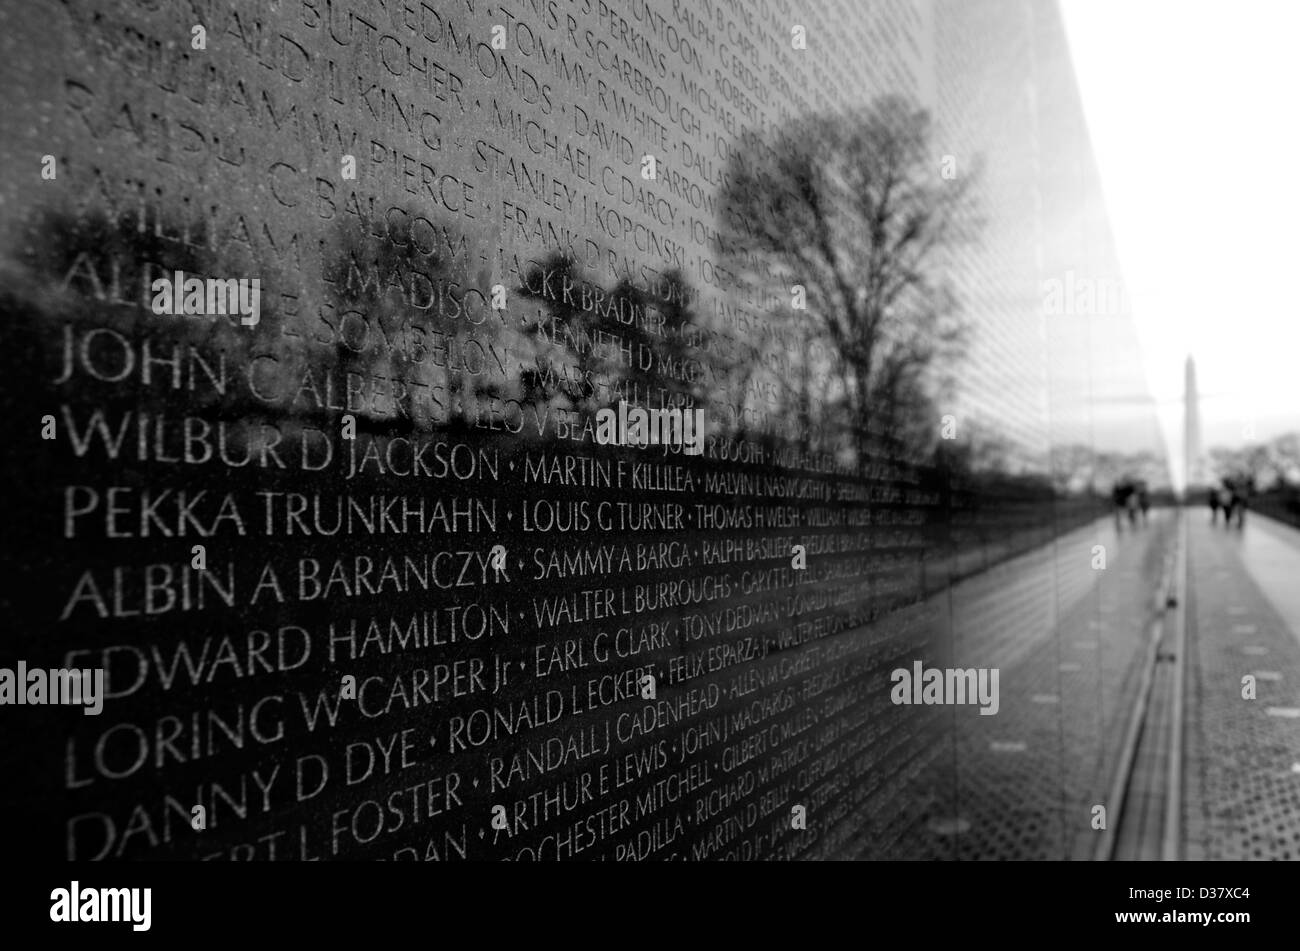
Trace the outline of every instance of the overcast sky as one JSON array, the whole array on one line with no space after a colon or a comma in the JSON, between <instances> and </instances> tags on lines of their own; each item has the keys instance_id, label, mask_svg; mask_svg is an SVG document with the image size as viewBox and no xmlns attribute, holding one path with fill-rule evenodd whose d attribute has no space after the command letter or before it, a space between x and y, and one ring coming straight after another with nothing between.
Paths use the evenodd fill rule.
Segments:
<instances>
[{"instance_id":1,"label":"overcast sky","mask_svg":"<svg viewBox=\"0 0 1300 951\"><path fill-rule=\"evenodd\" d=\"M1300 166L1300 1L1279 0L1061 0L1075 68L1154 397L1159 401L1174 463L1181 464L1183 363L1189 352L1197 359L1205 446L1245 444L1300 428Z\"/></svg>"}]
</instances>

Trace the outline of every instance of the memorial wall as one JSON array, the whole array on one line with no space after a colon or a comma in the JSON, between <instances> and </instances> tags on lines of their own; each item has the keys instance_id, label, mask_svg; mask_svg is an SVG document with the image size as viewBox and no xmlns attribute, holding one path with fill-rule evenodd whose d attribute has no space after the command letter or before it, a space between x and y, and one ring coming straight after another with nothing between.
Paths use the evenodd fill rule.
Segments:
<instances>
[{"instance_id":1,"label":"memorial wall","mask_svg":"<svg viewBox=\"0 0 1300 951\"><path fill-rule=\"evenodd\" d=\"M947 825L980 753L963 739L986 723L979 711L896 701L892 672L961 661L962 582L1091 521L1103 503L1074 477L1065 447L1090 446L1093 400L1140 377L1107 357L1132 337L1127 309L1043 311L1044 281L1119 279L1059 19L1052 4L631 0L35 0L4 6L0 58L6 91L0 247L4 439L3 668L103 670L102 711L47 704L4 708L0 750L13 849L66 859L471 860L926 858L960 854ZM1040 830L1013 803L992 826L1014 826L1027 855L1067 855L1053 792ZM1105 770L1064 740L1041 785L1089 793ZM1007 586L1000 611L1047 613L1060 583L1049 573Z\"/></svg>"}]
</instances>

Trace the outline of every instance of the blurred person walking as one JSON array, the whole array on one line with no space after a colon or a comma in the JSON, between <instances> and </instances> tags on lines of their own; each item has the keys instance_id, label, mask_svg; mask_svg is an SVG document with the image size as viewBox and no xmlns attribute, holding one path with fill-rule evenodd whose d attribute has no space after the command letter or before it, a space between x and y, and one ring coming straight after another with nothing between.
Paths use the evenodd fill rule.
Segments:
<instances>
[{"instance_id":1,"label":"blurred person walking","mask_svg":"<svg viewBox=\"0 0 1300 951\"><path fill-rule=\"evenodd\" d=\"M1137 508L1136 488L1132 481L1125 477L1117 481L1112 490L1112 498L1117 534L1122 531L1123 514L1127 513L1129 523L1131 527L1136 528Z\"/></svg>"}]
</instances>

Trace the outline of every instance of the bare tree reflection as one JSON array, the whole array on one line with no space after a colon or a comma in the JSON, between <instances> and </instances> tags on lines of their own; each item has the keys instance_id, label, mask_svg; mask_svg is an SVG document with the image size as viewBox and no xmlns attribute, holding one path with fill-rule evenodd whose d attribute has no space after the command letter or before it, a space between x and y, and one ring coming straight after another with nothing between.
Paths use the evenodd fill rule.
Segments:
<instances>
[{"instance_id":1,"label":"bare tree reflection","mask_svg":"<svg viewBox=\"0 0 1300 951\"><path fill-rule=\"evenodd\" d=\"M700 322L687 282L677 270L665 273L653 288L642 287L625 278L599 295L599 307L573 288L591 287L588 276L573 258L557 252L530 267L517 291L534 309L522 317L524 335L534 338L533 363L521 370L519 383L528 406L561 405L586 417L618 400L649 407L697 406L706 403L710 383L735 363L714 346L721 341Z\"/></svg>"},{"instance_id":2,"label":"bare tree reflection","mask_svg":"<svg viewBox=\"0 0 1300 951\"><path fill-rule=\"evenodd\" d=\"M814 430L850 432L860 454L874 437L892 433L906 442L932 444L937 425L932 396L942 381L942 370L953 363L968 329L941 266L946 253L974 234L972 173L945 180L937 156L931 154L928 116L898 97L885 97L858 113L842 116L815 116L791 122L769 138L750 133L734 148L723 192L718 250L734 274L751 287L792 289L780 314L800 340L789 356L795 365L785 381L792 409ZM799 287L806 292L806 311L795 300Z\"/></svg>"}]
</instances>

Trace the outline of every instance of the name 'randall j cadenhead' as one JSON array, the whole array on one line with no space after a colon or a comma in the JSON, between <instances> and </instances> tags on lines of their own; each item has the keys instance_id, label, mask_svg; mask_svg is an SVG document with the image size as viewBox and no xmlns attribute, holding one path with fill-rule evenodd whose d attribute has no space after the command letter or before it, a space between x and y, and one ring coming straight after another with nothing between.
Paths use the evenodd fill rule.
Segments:
<instances>
[{"instance_id":1,"label":"name 'randall j cadenhead'","mask_svg":"<svg viewBox=\"0 0 1300 951\"><path fill-rule=\"evenodd\" d=\"M980 715L995 715L999 708L999 668L934 668L924 669L921 661L914 661L912 672L902 667L893 670L890 677L894 685L891 691L891 701L897 705L923 704L930 705L981 704Z\"/></svg>"},{"instance_id":2,"label":"name 'randall j cadenhead'","mask_svg":"<svg viewBox=\"0 0 1300 951\"><path fill-rule=\"evenodd\" d=\"M222 279L186 277L183 271L175 271L173 278L159 278L152 281L151 288L155 295L151 303L152 312L159 315L222 315L238 313L242 315L240 323L246 326L255 326L260 320L260 279Z\"/></svg>"},{"instance_id":3,"label":"name 'randall j cadenhead'","mask_svg":"<svg viewBox=\"0 0 1300 951\"><path fill-rule=\"evenodd\" d=\"M617 414L610 408L600 409L596 415L595 441L601 445L631 445L635 446L664 445L666 454L670 445L680 445L685 455L702 455L704 440L704 413L702 409L645 409L638 407L630 409L625 401L619 401Z\"/></svg>"},{"instance_id":4,"label":"name 'randall j cadenhead'","mask_svg":"<svg viewBox=\"0 0 1300 951\"><path fill-rule=\"evenodd\" d=\"M52 669L48 671L38 668L28 669L25 661L18 661L16 670L0 667L0 705L62 705L66 704L85 705L84 715L99 715L102 711L104 695L103 686L104 670Z\"/></svg>"},{"instance_id":5,"label":"name 'randall j cadenhead'","mask_svg":"<svg viewBox=\"0 0 1300 951\"><path fill-rule=\"evenodd\" d=\"M72 880L69 889L57 888L50 892L51 902L50 919L55 922L132 922L133 931L148 931L151 926L151 888L81 888L78 881Z\"/></svg>"}]
</instances>

